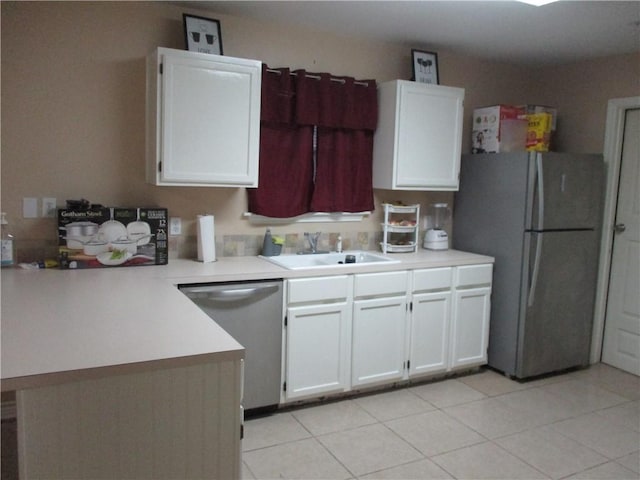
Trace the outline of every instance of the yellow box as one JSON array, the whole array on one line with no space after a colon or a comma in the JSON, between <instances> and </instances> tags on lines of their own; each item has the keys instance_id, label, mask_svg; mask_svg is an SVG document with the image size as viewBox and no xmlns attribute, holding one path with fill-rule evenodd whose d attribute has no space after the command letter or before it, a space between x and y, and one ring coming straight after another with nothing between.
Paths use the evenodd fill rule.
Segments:
<instances>
[{"instance_id":1,"label":"yellow box","mask_svg":"<svg viewBox=\"0 0 640 480\"><path fill-rule=\"evenodd\" d=\"M521 114L524 115L542 113L548 113L552 115L552 120L551 131L554 132L556 131L557 117L557 109L556 107L540 105L532 105L529 104L525 105L519 105L518 108L521 109Z\"/></svg>"},{"instance_id":2,"label":"yellow box","mask_svg":"<svg viewBox=\"0 0 640 480\"><path fill-rule=\"evenodd\" d=\"M526 146L526 151L549 151L550 142L553 118L552 114L548 113L534 113L522 116L527 119L528 123Z\"/></svg>"}]
</instances>

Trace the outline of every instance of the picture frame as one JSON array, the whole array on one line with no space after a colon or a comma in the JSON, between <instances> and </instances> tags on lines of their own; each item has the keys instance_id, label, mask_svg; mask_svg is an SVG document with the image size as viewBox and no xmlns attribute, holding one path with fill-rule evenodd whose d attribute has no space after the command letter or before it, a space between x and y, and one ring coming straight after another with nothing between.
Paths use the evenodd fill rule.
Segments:
<instances>
[{"instance_id":1,"label":"picture frame","mask_svg":"<svg viewBox=\"0 0 640 480\"><path fill-rule=\"evenodd\" d=\"M419 83L439 85L439 79L437 53L413 49L412 50L412 66L413 76L412 80Z\"/></svg>"},{"instance_id":2,"label":"picture frame","mask_svg":"<svg viewBox=\"0 0 640 480\"><path fill-rule=\"evenodd\" d=\"M186 50L194 52L223 55L222 40L220 22L216 19L207 18L188 14L183 14L183 20L185 36Z\"/></svg>"}]
</instances>

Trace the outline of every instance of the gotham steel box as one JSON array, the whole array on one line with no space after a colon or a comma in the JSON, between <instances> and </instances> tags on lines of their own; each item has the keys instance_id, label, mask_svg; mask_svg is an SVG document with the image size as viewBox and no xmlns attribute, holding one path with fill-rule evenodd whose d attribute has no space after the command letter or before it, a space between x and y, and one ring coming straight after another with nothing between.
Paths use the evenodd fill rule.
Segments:
<instances>
[{"instance_id":1,"label":"gotham steel box","mask_svg":"<svg viewBox=\"0 0 640 480\"><path fill-rule=\"evenodd\" d=\"M123 266L162 265L168 263L167 220L169 215L166 208L142 208L97 207L85 209L58 209L59 260L61 268L94 268Z\"/></svg>"},{"instance_id":2,"label":"gotham steel box","mask_svg":"<svg viewBox=\"0 0 640 480\"><path fill-rule=\"evenodd\" d=\"M510 151L524 151L527 127L527 122L517 118L524 112L520 107L509 105L496 105L474 109L473 114L472 139L472 153L496 153Z\"/></svg>"}]
</instances>

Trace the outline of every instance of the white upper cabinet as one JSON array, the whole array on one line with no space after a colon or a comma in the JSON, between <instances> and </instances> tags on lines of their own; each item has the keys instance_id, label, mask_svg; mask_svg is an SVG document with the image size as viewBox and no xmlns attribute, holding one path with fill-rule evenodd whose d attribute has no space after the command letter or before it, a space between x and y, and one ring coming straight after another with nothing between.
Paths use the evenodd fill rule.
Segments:
<instances>
[{"instance_id":1,"label":"white upper cabinet","mask_svg":"<svg viewBox=\"0 0 640 480\"><path fill-rule=\"evenodd\" d=\"M148 57L147 66L147 181L154 185L256 187L258 183L261 77L261 61L161 48Z\"/></svg>"},{"instance_id":2,"label":"white upper cabinet","mask_svg":"<svg viewBox=\"0 0 640 480\"><path fill-rule=\"evenodd\" d=\"M373 169L373 188L397 190L418 190L447 191L458 190L463 118L464 89L459 88L425 84L409 81L398 80L380 84L378 88L379 114L378 126L374 138Z\"/></svg>"}]
</instances>

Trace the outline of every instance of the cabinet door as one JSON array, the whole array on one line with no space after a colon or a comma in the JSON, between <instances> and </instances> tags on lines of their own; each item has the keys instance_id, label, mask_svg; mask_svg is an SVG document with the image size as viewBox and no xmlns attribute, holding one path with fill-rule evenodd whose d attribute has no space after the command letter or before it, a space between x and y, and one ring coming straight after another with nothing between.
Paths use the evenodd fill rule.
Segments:
<instances>
[{"instance_id":1,"label":"cabinet door","mask_svg":"<svg viewBox=\"0 0 640 480\"><path fill-rule=\"evenodd\" d=\"M261 77L260 62L219 56L180 52L176 54L169 50L162 50L160 61L162 65L158 128L159 140L157 147L159 178L160 184L257 187L258 169L260 90Z\"/></svg>"},{"instance_id":2,"label":"cabinet door","mask_svg":"<svg viewBox=\"0 0 640 480\"><path fill-rule=\"evenodd\" d=\"M432 189L457 190L461 151L461 142L463 107L463 95L459 89L437 86L431 86L410 82L402 82L400 86L399 99L399 118L397 134L397 157L396 186L409 188L428 187Z\"/></svg>"},{"instance_id":3,"label":"cabinet door","mask_svg":"<svg viewBox=\"0 0 640 480\"><path fill-rule=\"evenodd\" d=\"M359 300L354 302L352 345L352 386L387 382L403 378L404 373L406 318L406 296L400 297L390 297L379 299Z\"/></svg>"},{"instance_id":4,"label":"cabinet door","mask_svg":"<svg viewBox=\"0 0 640 480\"><path fill-rule=\"evenodd\" d=\"M379 88L379 124L374 137L374 155L373 184L375 188L406 190L458 190L462 134L464 89L398 80L381 84Z\"/></svg>"},{"instance_id":5,"label":"cabinet door","mask_svg":"<svg viewBox=\"0 0 640 480\"><path fill-rule=\"evenodd\" d=\"M491 289L487 287L457 290L454 295L454 310L451 335L451 368L466 366L481 365L486 363L488 342L490 310L490 297Z\"/></svg>"},{"instance_id":6,"label":"cabinet door","mask_svg":"<svg viewBox=\"0 0 640 480\"><path fill-rule=\"evenodd\" d=\"M449 357L449 327L451 315L451 301L452 295L450 291L438 292L414 294L412 300L410 358L409 376L413 376L428 373L435 373L447 370Z\"/></svg>"},{"instance_id":7,"label":"cabinet door","mask_svg":"<svg viewBox=\"0 0 640 480\"><path fill-rule=\"evenodd\" d=\"M338 302L333 304L290 307L287 311L286 342L286 385L285 398L289 400L326 393L344 391L348 390L350 329L348 302Z\"/></svg>"}]
</instances>

